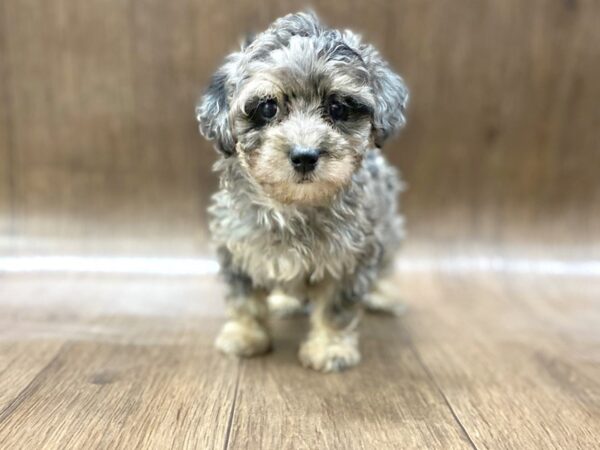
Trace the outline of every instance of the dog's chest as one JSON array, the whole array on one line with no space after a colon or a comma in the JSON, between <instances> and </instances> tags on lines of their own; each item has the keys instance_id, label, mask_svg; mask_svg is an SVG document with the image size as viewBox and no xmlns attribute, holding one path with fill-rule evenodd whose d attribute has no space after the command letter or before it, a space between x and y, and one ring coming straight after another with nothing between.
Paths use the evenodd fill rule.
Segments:
<instances>
[{"instance_id":1,"label":"dog's chest","mask_svg":"<svg viewBox=\"0 0 600 450\"><path fill-rule=\"evenodd\" d=\"M322 241L314 241L310 243L295 242L297 243L284 242L265 236L261 240L230 242L229 249L232 253L235 264L239 266L257 282L263 285L268 285L272 283L286 282L301 278L306 278L315 281L323 278L326 273L338 278L344 273L351 271L354 264L354 258Z\"/></svg>"},{"instance_id":2,"label":"dog's chest","mask_svg":"<svg viewBox=\"0 0 600 450\"><path fill-rule=\"evenodd\" d=\"M276 226L260 226L252 215L232 217L228 213L228 219L216 217L212 225L213 236L218 243L226 246L232 256L232 262L250 276L257 284L268 286L279 283L284 283L299 279L309 279L316 282L327 274L338 279L354 270L362 237L351 232L349 224L333 224L319 216L302 223L292 221Z\"/></svg>"}]
</instances>

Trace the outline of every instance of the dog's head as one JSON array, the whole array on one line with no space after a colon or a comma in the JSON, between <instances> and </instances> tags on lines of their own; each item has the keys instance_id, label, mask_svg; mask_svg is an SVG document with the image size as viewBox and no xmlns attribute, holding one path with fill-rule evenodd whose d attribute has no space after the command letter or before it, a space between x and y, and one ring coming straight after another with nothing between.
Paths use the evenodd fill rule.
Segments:
<instances>
[{"instance_id":1,"label":"dog's head","mask_svg":"<svg viewBox=\"0 0 600 450\"><path fill-rule=\"evenodd\" d=\"M230 55L216 74L196 110L202 134L215 142L218 150L226 157L238 158L240 165L269 197L281 202L305 205L324 205L351 181L352 174L360 167L365 150L374 145L380 147L386 139L404 124L404 112L408 98L408 91L401 78L394 73L373 47L362 43L359 36L349 31L342 32L323 27L312 13L297 13L278 19L264 32L242 46L241 50Z\"/></svg>"}]
</instances>

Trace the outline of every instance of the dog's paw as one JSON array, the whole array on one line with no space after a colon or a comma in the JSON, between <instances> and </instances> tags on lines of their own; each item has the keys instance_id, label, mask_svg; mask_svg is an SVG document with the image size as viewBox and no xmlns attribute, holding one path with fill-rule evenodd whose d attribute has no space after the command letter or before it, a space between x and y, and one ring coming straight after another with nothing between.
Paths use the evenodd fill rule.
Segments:
<instances>
[{"instance_id":1,"label":"dog's paw","mask_svg":"<svg viewBox=\"0 0 600 450\"><path fill-rule=\"evenodd\" d=\"M378 314L387 314L395 316L401 315L406 311L406 305L388 296L376 291L373 291L364 298L364 306L368 312Z\"/></svg>"},{"instance_id":2,"label":"dog's paw","mask_svg":"<svg viewBox=\"0 0 600 450\"><path fill-rule=\"evenodd\" d=\"M356 334L352 333L343 335L332 335L320 334L311 336L301 345L299 353L299 358L303 366L322 372L338 372L356 365L360 362L361 357L358 348L358 343Z\"/></svg>"},{"instance_id":3,"label":"dog's paw","mask_svg":"<svg viewBox=\"0 0 600 450\"><path fill-rule=\"evenodd\" d=\"M269 351L270 347L270 337L267 330L256 321L244 321L230 320L224 325L215 342L215 346L222 352L229 355L248 357L258 355Z\"/></svg>"},{"instance_id":4,"label":"dog's paw","mask_svg":"<svg viewBox=\"0 0 600 450\"><path fill-rule=\"evenodd\" d=\"M288 317L299 314L303 312L303 302L296 298L279 291L274 291L267 299L269 310L273 316L281 318Z\"/></svg>"},{"instance_id":5,"label":"dog's paw","mask_svg":"<svg viewBox=\"0 0 600 450\"><path fill-rule=\"evenodd\" d=\"M378 280L375 284L373 290L364 299L364 304L368 312L395 315L400 315L405 311L406 307L398 298L397 288L391 281L385 280Z\"/></svg>"}]
</instances>

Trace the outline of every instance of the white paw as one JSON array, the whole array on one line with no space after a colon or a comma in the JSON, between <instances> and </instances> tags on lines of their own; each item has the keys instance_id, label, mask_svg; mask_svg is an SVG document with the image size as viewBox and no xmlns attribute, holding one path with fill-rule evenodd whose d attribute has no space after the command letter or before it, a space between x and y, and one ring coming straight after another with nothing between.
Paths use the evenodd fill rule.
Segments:
<instances>
[{"instance_id":1,"label":"white paw","mask_svg":"<svg viewBox=\"0 0 600 450\"><path fill-rule=\"evenodd\" d=\"M216 347L223 353L231 355L248 357L264 353L270 349L270 338L266 329L256 321L244 321L230 320L224 325L215 342Z\"/></svg>"},{"instance_id":2,"label":"white paw","mask_svg":"<svg viewBox=\"0 0 600 450\"><path fill-rule=\"evenodd\" d=\"M274 292L267 299L269 310L275 317L287 317L298 314L303 311L303 303L297 298L281 292Z\"/></svg>"},{"instance_id":3,"label":"white paw","mask_svg":"<svg viewBox=\"0 0 600 450\"><path fill-rule=\"evenodd\" d=\"M301 345L299 353L299 358L303 366L319 371L326 372L338 372L356 365L360 362L361 357L358 348L357 336L354 332L349 334L339 335L318 334L311 336Z\"/></svg>"},{"instance_id":4,"label":"white paw","mask_svg":"<svg viewBox=\"0 0 600 450\"><path fill-rule=\"evenodd\" d=\"M371 312L388 314L399 315L405 311L406 307L399 299L396 285L392 282L388 280L378 280L375 284L372 292L365 297L364 302L366 309Z\"/></svg>"},{"instance_id":5,"label":"white paw","mask_svg":"<svg viewBox=\"0 0 600 450\"><path fill-rule=\"evenodd\" d=\"M402 303L392 298L377 291L373 291L365 297L364 302L367 311L374 313L378 313L396 315L401 315L406 310L406 306Z\"/></svg>"}]
</instances>

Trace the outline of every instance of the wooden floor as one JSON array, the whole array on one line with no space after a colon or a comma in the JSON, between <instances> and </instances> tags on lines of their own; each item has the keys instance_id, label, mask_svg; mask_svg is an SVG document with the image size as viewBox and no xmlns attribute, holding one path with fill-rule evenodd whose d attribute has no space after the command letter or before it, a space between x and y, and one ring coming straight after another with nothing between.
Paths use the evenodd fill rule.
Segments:
<instances>
[{"instance_id":1,"label":"wooden floor","mask_svg":"<svg viewBox=\"0 0 600 450\"><path fill-rule=\"evenodd\" d=\"M364 449L545 448L598 448L600 440L600 280L583 274L571 276L486 271L472 272L412 271L398 275L398 285L409 308L400 318L368 316L362 324L363 364L343 374L324 375L301 369L294 354L307 326L306 318L274 321L276 350L266 357L239 361L223 357L214 351L211 343L223 319L222 289L213 277L133 277L101 275L0 275L0 449L135 448Z\"/></svg>"}]
</instances>

